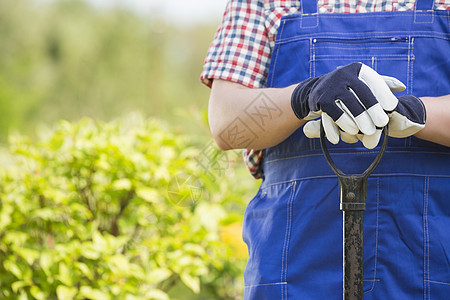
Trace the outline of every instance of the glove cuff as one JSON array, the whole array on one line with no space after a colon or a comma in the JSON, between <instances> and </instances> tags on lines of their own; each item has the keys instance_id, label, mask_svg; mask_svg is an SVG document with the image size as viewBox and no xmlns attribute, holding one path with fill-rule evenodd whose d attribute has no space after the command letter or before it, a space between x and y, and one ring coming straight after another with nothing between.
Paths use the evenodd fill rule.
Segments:
<instances>
[{"instance_id":1,"label":"glove cuff","mask_svg":"<svg viewBox=\"0 0 450 300\"><path fill-rule=\"evenodd\" d=\"M398 97L399 101L397 108L394 110L403 115L408 117L408 119L415 123L420 124L425 124L426 120L426 110L425 106L421 100L417 97L413 95L403 95Z\"/></svg>"},{"instance_id":2,"label":"glove cuff","mask_svg":"<svg viewBox=\"0 0 450 300\"><path fill-rule=\"evenodd\" d=\"M318 77L314 78L310 78L303 81L298 84L294 90L291 96L291 106L294 113L298 119L302 120L307 117L310 112L309 105L308 101L309 95L313 86L317 81Z\"/></svg>"}]
</instances>

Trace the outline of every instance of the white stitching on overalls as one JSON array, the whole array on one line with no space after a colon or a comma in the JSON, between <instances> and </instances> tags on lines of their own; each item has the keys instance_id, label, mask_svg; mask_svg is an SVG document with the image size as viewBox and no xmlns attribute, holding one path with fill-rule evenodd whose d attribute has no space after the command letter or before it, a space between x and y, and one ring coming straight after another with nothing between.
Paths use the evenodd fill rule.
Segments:
<instances>
[{"instance_id":1,"label":"white stitching on overalls","mask_svg":"<svg viewBox=\"0 0 450 300\"><path fill-rule=\"evenodd\" d=\"M309 77L312 78L313 76L312 70L313 68L313 60L311 58L313 57L314 45L312 41L312 38L309 38L310 49L309 54Z\"/></svg>"},{"instance_id":2,"label":"white stitching on overalls","mask_svg":"<svg viewBox=\"0 0 450 300\"><path fill-rule=\"evenodd\" d=\"M395 49L406 50L408 49L408 45L406 43L404 47L365 47L365 49L386 50ZM347 50L352 50L352 48L347 47L329 46L322 46L319 48L324 49L330 49ZM334 43L332 44L343 45L348 46L348 44L342 43Z\"/></svg>"},{"instance_id":3,"label":"white stitching on overalls","mask_svg":"<svg viewBox=\"0 0 450 300\"><path fill-rule=\"evenodd\" d=\"M296 182L294 182L289 186L288 186L291 190L289 198L287 204L287 218L286 225L285 238L282 253L281 279L280 282L287 282L287 272L288 266L287 259L288 255L290 238L291 234L292 220L292 213L294 194L295 190ZM287 286L281 286L281 294L282 300L287 300Z\"/></svg>"},{"instance_id":4,"label":"white stitching on overalls","mask_svg":"<svg viewBox=\"0 0 450 300\"><path fill-rule=\"evenodd\" d=\"M434 21L435 10L420 10L420 11L415 9L414 12L414 22L415 24L426 23L433 23ZM431 21L416 21L417 16L428 16L430 13L431 11Z\"/></svg>"},{"instance_id":5,"label":"white stitching on overalls","mask_svg":"<svg viewBox=\"0 0 450 300\"><path fill-rule=\"evenodd\" d=\"M273 67L273 70L275 70L277 63L278 56L280 48L279 46L277 47L276 48L275 59ZM281 34L277 35L277 39L282 37L282 35L284 28L285 24L285 20L284 19L281 25L280 24L281 30L280 28L280 33ZM273 83L273 80L275 73L276 72L272 72L272 75L270 79L270 84L272 87Z\"/></svg>"},{"instance_id":6,"label":"white stitching on overalls","mask_svg":"<svg viewBox=\"0 0 450 300\"><path fill-rule=\"evenodd\" d=\"M429 273L429 243L428 220L428 201L429 177L425 177L424 188L424 206L423 210L424 210L423 214L424 246L424 283L424 299L430 299Z\"/></svg>"},{"instance_id":7,"label":"white stitching on overalls","mask_svg":"<svg viewBox=\"0 0 450 300\"><path fill-rule=\"evenodd\" d=\"M371 59L373 55L350 54L346 54L344 55L317 55L315 56L315 60L339 60L356 58ZM382 55L377 55L378 59L381 60L397 60L410 61L411 59L408 55L394 54L380 54Z\"/></svg>"},{"instance_id":8,"label":"white stitching on overalls","mask_svg":"<svg viewBox=\"0 0 450 300\"><path fill-rule=\"evenodd\" d=\"M246 288L252 288L264 286L282 285L286 285L288 283L286 282L278 282L276 283L271 283L261 284L253 285L249 285L243 286Z\"/></svg>"},{"instance_id":9,"label":"white stitching on overalls","mask_svg":"<svg viewBox=\"0 0 450 300\"><path fill-rule=\"evenodd\" d=\"M449 285L450 287L450 283L443 282L430 280L425 280L430 283L445 285Z\"/></svg>"},{"instance_id":10,"label":"white stitching on overalls","mask_svg":"<svg viewBox=\"0 0 450 300\"><path fill-rule=\"evenodd\" d=\"M411 60L411 39L409 36L408 51L408 56L407 73L407 84L406 82L407 88L407 94L410 94L411 92L411 85L410 87L411 81L410 83L411 77L411 68L410 64Z\"/></svg>"}]
</instances>

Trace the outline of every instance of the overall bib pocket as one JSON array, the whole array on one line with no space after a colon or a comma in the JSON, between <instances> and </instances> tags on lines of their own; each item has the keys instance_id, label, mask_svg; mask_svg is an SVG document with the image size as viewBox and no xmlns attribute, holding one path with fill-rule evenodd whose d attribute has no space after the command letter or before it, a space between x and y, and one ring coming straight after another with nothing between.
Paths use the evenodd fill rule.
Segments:
<instances>
[{"instance_id":1,"label":"overall bib pocket","mask_svg":"<svg viewBox=\"0 0 450 300\"><path fill-rule=\"evenodd\" d=\"M369 66L380 74L394 77L400 80L407 86L407 90L399 95L406 93L412 90L411 66L414 60L410 39L409 37L401 36L353 38L331 36L329 37L319 37L310 39L310 73L312 77L316 77L334 70L339 67L355 62L360 62Z\"/></svg>"}]
</instances>

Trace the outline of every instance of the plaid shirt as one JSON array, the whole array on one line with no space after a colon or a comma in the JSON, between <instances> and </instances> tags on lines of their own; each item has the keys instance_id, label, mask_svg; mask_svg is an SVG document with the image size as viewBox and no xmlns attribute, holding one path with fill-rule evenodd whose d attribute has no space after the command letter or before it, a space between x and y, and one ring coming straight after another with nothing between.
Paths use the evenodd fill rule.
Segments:
<instances>
[{"instance_id":1,"label":"plaid shirt","mask_svg":"<svg viewBox=\"0 0 450 300\"><path fill-rule=\"evenodd\" d=\"M251 88L265 88L270 59L281 17L285 15L299 12L301 0L229 0L222 21L209 48L200 81L210 87L213 79L220 79L235 82ZM414 9L415 0L318 0L319 13L358 13L388 11L406 11ZM262 174L260 164L263 158L262 151L244 150L244 160L249 170L256 179L261 178ZM450 10L450 0L435 0L435 9L442 10Z\"/></svg>"}]
</instances>

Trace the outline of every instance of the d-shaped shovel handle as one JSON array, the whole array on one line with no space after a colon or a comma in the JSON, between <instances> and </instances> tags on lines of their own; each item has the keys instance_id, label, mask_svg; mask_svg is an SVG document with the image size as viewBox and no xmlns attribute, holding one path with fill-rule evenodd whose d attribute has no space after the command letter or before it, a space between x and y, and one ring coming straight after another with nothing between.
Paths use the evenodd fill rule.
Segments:
<instances>
[{"instance_id":1,"label":"d-shaped shovel handle","mask_svg":"<svg viewBox=\"0 0 450 300\"><path fill-rule=\"evenodd\" d=\"M383 141L379 151L376 157L367 169L362 174L345 174L335 164L330 155L325 142L325 132L321 122L320 135L322 150L327 161L333 171L337 176L339 180L340 202L340 207L343 212L343 296L343 300L358 300L363 299L363 213L365 209L365 203L368 177L378 165L386 149L388 140L388 127L383 127Z\"/></svg>"},{"instance_id":2,"label":"d-shaped shovel handle","mask_svg":"<svg viewBox=\"0 0 450 300\"><path fill-rule=\"evenodd\" d=\"M378 154L369 167L361 174L348 175L342 172L337 166L332 159L326 145L325 138L325 132L321 121L320 132L320 139L322 150L327 161L333 171L338 177L353 176L361 176L367 178L374 170L378 166L385 151L387 146L388 140L388 126L385 126L382 131L383 135L383 141Z\"/></svg>"}]
</instances>

